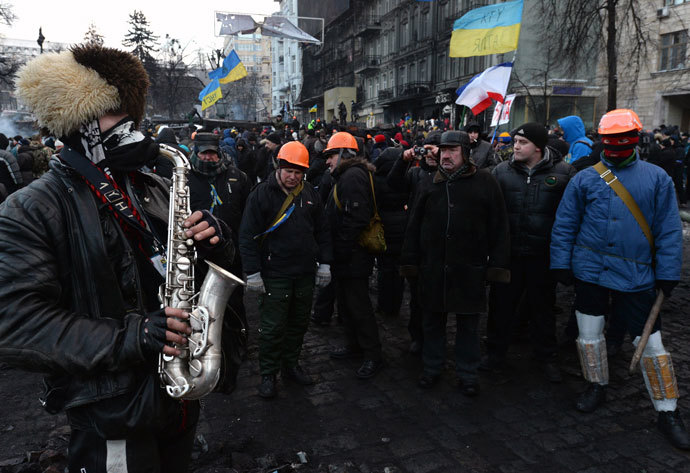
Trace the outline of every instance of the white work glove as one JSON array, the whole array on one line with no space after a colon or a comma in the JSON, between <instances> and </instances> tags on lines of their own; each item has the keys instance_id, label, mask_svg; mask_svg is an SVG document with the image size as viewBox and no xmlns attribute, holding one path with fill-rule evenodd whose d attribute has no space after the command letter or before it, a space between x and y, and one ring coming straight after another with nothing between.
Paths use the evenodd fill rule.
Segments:
<instances>
[{"instance_id":1,"label":"white work glove","mask_svg":"<svg viewBox=\"0 0 690 473\"><path fill-rule=\"evenodd\" d=\"M248 290L253 292L266 293L265 288L260 271L259 272L247 275L247 279L246 284Z\"/></svg>"},{"instance_id":2,"label":"white work glove","mask_svg":"<svg viewBox=\"0 0 690 473\"><path fill-rule=\"evenodd\" d=\"M329 264L319 264L318 270L317 270L315 279L315 283L317 287L324 287L328 285L331 281L331 273Z\"/></svg>"}]
</instances>

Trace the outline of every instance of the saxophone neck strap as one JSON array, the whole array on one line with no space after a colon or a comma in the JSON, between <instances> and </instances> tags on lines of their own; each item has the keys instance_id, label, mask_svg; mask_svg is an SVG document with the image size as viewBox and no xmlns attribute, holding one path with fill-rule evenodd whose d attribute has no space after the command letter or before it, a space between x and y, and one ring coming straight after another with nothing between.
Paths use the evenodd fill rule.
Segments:
<instances>
[{"instance_id":1,"label":"saxophone neck strap","mask_svg":"<svg viewBox=\"0 0 690 473\"><path fill-rule=\"evenodd\" d=\"M59 154L60 159L74 169L82 178L97 198L113 216L127 236L136 241L138 246L145 254L150 252L144 250L143 242L149 243L155 253L156 239L153 233L148 229L143 216L136 208L131 199L118 185L112 177L75 150L65 146Z\"/></svg>"}]
</instances>

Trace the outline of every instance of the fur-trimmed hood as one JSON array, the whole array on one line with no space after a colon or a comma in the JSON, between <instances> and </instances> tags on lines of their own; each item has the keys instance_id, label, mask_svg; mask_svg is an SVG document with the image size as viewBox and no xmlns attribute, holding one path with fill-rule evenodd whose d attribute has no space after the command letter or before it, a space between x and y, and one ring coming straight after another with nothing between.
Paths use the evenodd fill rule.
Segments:
<instances>
[{"instance_id":1,"label":"fur-trimmed hood","mask_svg":"<svg viewBox=\"0 0 690 473\"><path fill-rule=\"evenodd\" d=\"M52 134L58 137L65 137L78 130L81 125L111 112L127 114L138 124L144 116L146 96L149 83L148 76L140 60L128 52L92 45L83 45L58 53L45 53L35 58L22 67L17 75L16 86L18 95L34 113L40 126L48 128Z\"/></svg>"},{"instance_id":2,"label":"fur-trimmed hood","mask_svg":"<svg viewBox=\"0 0 690 473\"><path fill-rule=\"evenodd\" d=\"M356 158L343 159L334 170L332 174L335 179L337 176L341 175L348 169L355 166L362 166L366 170L370 172L375 173L376 171L376 167L365 159L360 157L354 157Z\"/></svg>"}]
</instances>

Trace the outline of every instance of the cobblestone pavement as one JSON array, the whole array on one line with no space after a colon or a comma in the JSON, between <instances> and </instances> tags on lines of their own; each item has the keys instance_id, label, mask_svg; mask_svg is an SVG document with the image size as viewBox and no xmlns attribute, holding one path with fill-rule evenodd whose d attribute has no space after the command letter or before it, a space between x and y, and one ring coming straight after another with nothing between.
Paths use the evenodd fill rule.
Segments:
<instances>
[{"instance_id":1,"label":"cobblestone pavement","mask_svg":"<svg viewBox=\"0 0 690 473\"><path fill-rule=\"evenodd\" d=\"M610 364L611 384L606 405L593 414L580 414L573 409L574 395L584 388L575 352L561 352L564 381L560 384L549 383L531 358L531 348L525 341L511 348L510 359L514 369L507 375L482 375L480 397L471 400L458 392L449 345L448 363L439 385L428 391L415 387L422 360L408 353L407 312L397 318L379 319L387 367L371 380L362 382L354 377L358 362L329 360L328 351L342 341L342 329L335 323L329 327L311 327L305 340L301 364L317 379L317 384L307 388L278 381L279 396L267 402L255 394L259 381L256 340L257 314L255 296L246 297L253 330L249 356L240 373L238 387L231 395L212 394L204 399L200 429L209 449L194 462L193 471L206 473L253 472L333 472L425 473L440 472L581 472L690 472L690 455L671 448L655 428L656 417L640 374L626 374L633 347L630 343ZM66 447L65 415L48 416L37 403L41 377L0 366L0 472L49 471ZM681 393L679 407L690 424L687 393L690 386L690 313L690 226L686 225L686 245L683 280L662 310L664 342L672 353ZM560 324L567 319L573 294L568 290L559 292ZM307 463L301 465L297 452L305 452Z\"/></svg>"}]
</instances>

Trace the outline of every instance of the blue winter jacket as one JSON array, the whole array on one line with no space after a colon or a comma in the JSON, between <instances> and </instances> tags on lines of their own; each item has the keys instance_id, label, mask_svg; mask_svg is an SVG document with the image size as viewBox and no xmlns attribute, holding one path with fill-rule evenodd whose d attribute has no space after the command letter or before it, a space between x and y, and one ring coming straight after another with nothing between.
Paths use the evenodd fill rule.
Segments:
<instances>
[{"instance_id":1,"label":"blue winter jacket","mask_svg":"<svg viewBox=\"0 0 690 473\"><path fill-rule=\"evenodd\" d=\"M235 139L231 137L231 129L223 129L223 138L220 142L220 146L223 151L226 155L231 161L233 165L238 166L237 159L238 159Z\"/></svg>"},{"instance_id":2,"label":"blue winter jacket","mask_svg":"<svg viewBox=\"0 0 690 473\"><path fill-rule=\"evenodd\" d=\"M662 168L636 158L632 163L618 170L602 159L634 198L651 228L656 248L655 267L652 266L652 256L649 244L636 220L623 202L592 167L582 170L569 183L558 208L552 232L551 251L551 269L571 269L578 279L623 292L636 292L652 288L657 280L680 281L682 258L682 227L672 180Z\"/></svg>"},{"instance_id":3,"label":"blue winter jacket","mask_svg":"<svg viewBox=\"0 0 690 473\"><path fill-rule=\"evenodd\" d=\"M578 116L568 116L557 120L559 126L563 129L564 135L564 139L570 146L568 156L565 157L565 162L572 163L584 156L588 156L591 154L593 142L585 134L585 128L582 119Z\"/></svg>"}]
</instances>

